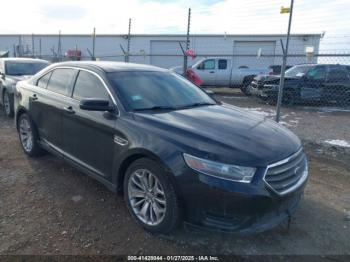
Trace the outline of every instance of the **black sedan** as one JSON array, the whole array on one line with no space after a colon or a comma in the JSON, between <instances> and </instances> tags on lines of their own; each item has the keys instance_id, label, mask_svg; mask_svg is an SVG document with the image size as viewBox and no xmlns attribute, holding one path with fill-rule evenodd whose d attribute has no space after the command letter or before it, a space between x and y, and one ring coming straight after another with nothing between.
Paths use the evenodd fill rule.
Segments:
<instances>
[{"instance_id":1,"label":"black sedan","mask_svg":"<svg viewBox=\"0 0 350 262\"><path fill-rule=\"evenodd\" d=\"M46 150L62 158L104 184L111 190L123 194L131 214L143 227L152 232L169 232L183 221L202 227L246 233L254 233L274 227L292 215L299 203L308 175L307 161L298 138L287 129L272 121L264 119L233 106L218 103L199 88L176 74L164 69L143 65L109 62L71 62L56 64L39 73L26 82L21 82L17 85L16 106L16 119L19 136L24 152L30 156L39 156Z\"/></svg>"}]
</instances>

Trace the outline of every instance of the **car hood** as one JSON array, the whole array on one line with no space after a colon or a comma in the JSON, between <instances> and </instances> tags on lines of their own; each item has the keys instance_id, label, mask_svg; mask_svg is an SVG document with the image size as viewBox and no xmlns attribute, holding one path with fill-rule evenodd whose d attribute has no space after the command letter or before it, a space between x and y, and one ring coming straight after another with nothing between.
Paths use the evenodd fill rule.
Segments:
<instances>
[{"instance_id":1,"label":"car hood","mask_svg":"<svg viewBox=\"0 0 350 262\"><path fill-rule=\"evenodd\" d=\"M254 77L254 80L259 81L266 81L278 79L281 77L278 75L267 75L261 74L263 75L256 75L258 76Z\"/></svg>"},{"instance_id":2,"label":"car hood","mask_svg":"<svg viewBox=\"0 0 350 262\"><path fill-rule=\"evenodd\" d=\"M287 157L299 150L301 146L300 140L292 132L275 122L265 119L246 110L225 104L221 105L206 106L160 113L142 112L135 113L135 120L147 126L157 133L158 137L162 137L171 142L180 148L185 149L187 153L193 154L199 157L206 158L225 163L229 163L247 166L251 166L262 167L278 161Z\"/></svg>"},{"instance_id":3,"label":"car hood","mask_svg":"<svg viewBox=\"0 0 350 262\"><path fill-rule=\"evenodd\" d=\"M10 80L15 83L17 83L19 81L26 80L30 78L32 76L30 75L26 75L16 76L8 75L7 74L6 79Z\"/></svg>"}]
</instances>

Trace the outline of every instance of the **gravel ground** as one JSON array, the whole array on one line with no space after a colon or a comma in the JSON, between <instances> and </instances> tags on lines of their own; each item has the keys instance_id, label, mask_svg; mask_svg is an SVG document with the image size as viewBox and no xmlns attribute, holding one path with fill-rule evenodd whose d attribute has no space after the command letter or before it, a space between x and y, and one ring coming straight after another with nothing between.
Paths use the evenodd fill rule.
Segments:
<instances>
[{"instance_id":1,"label":"gravel ground","mask_svg":"<svg viewBox=\"0 0 350 262\"><path fill-rule=\"evenodd\" d=\"M131 218L126 209L123 199L111 193L99 183L84 175L61 160L50 155L35 159L28 158L22 151L12 121L0 115L0 254L59 255L130 254L237 254L241 255L272 254L314 254L319 255L350 254L350 166L349 155L340 154L336 152L330 157L311 145L305 147L310 159L310 179L302 202L292 221L290 231L284 224L270 231L253 236L240 237L224 234L195 231L181 227L171 235L152 235L142 230ZM341 162L334 158L343 158Z\"/></svg>"}]
</instances>

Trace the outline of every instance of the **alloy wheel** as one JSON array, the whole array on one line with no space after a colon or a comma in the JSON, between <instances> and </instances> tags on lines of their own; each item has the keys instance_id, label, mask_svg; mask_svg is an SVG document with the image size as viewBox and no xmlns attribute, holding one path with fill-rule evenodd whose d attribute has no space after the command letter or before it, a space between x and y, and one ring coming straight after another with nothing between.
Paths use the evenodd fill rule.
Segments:
<instances>
[{"instance_id":1,"label":"alloy wheel","mask_svg":"<svg viewBox=\"0 0 350 262\"><path fill-rule=\"evenodd\" d=\"M163 187L160 182L158 178L147 169L139 169L134 172L131 175L128 182L128 199L132 209L137 218L147 225L151 226L155 226L160 224L163 220L165 215L166 209L166 199Z\"/></svg>"},{"instance_id":2,"label":"alloy wheel","mask_svg":"<svg viewBox=\"0 0 350 262\"><path fill-rule=\"evenodd\" d=\"M20 138L23 148L28 152L32 151L33 147L33 133L28 119L24 118L23 117L20 121L19 128L20 134Z\"/></svg>"},{"instance_id":3,"label":"alloy wheel","mask_svg":"<svg viewBox=\"0 0 350 262\"><path fill-rule=\"evenodd\" d=\"M4 95L3 99L4 97L4 108L6 115L10 115L11 111L11 106L9 94L5 91Z\"/></svg>"}]
</instances>

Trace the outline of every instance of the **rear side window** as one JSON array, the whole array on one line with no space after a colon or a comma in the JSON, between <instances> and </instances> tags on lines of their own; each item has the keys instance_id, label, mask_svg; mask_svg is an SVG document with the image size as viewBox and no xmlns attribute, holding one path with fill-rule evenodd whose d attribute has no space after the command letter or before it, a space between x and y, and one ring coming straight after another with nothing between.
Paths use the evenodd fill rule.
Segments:
<instances>
[{"instance_id":1,"label":"rear side window","mask_svg":"<svg viewBox=\"0 0 350 262\"><path fill-rule=\"evenodd\" d=\"M227 60L225 59L219 59L218 62L218 69L223 70L227 69Z\"/></svg>"},{"instance_id":2,"label":"rear side window","mask_svg":"<svg viewBox=\"0 0 350 262\"><path fill-rule=\"evenodd\" d=\"M328 81L334 82L338 82L345 81L349 79L348 77L348 73L345 69L341 67L336 67L338 68L330 68L330 70L328 76Z\"/></svg>"},{"instance_id":3,"label":"rear side window","mask_svg":"<svg viewBox=\"0 0 350 262\"><path fill-rule=\"evenodd\" d=\"M50 72L48 73L43 76L38 80L37 85L39 87L47 89L46 88L48 83L51 76L52 72Z\"/></svg>"},{"instance_id":4,"label":"rear side window","mask_svg":"<svg viewBox=\"0 0 350 262\"><path fill-rule=\"evenodd\" d=\"M75 75L75 70L71 69L61 68L63 69L57 69L53 71L47 87L48 90L64 95L69 96L71 91L72 82Z\"/></svg>"},{"instance_id":5,"label":"rear side window","mask_svg":"<svg viewBox=\"0 0 350 262\"><path fill-rule=\"evenodd\" d=\"M73 98L80 100L86 98L94 98L109 99L109 97L108 93L100 79L99 79L94 75L91 73L84 71L80 71L77 79L75 85L73 93Z\"/></svg>"}]
</instances>

